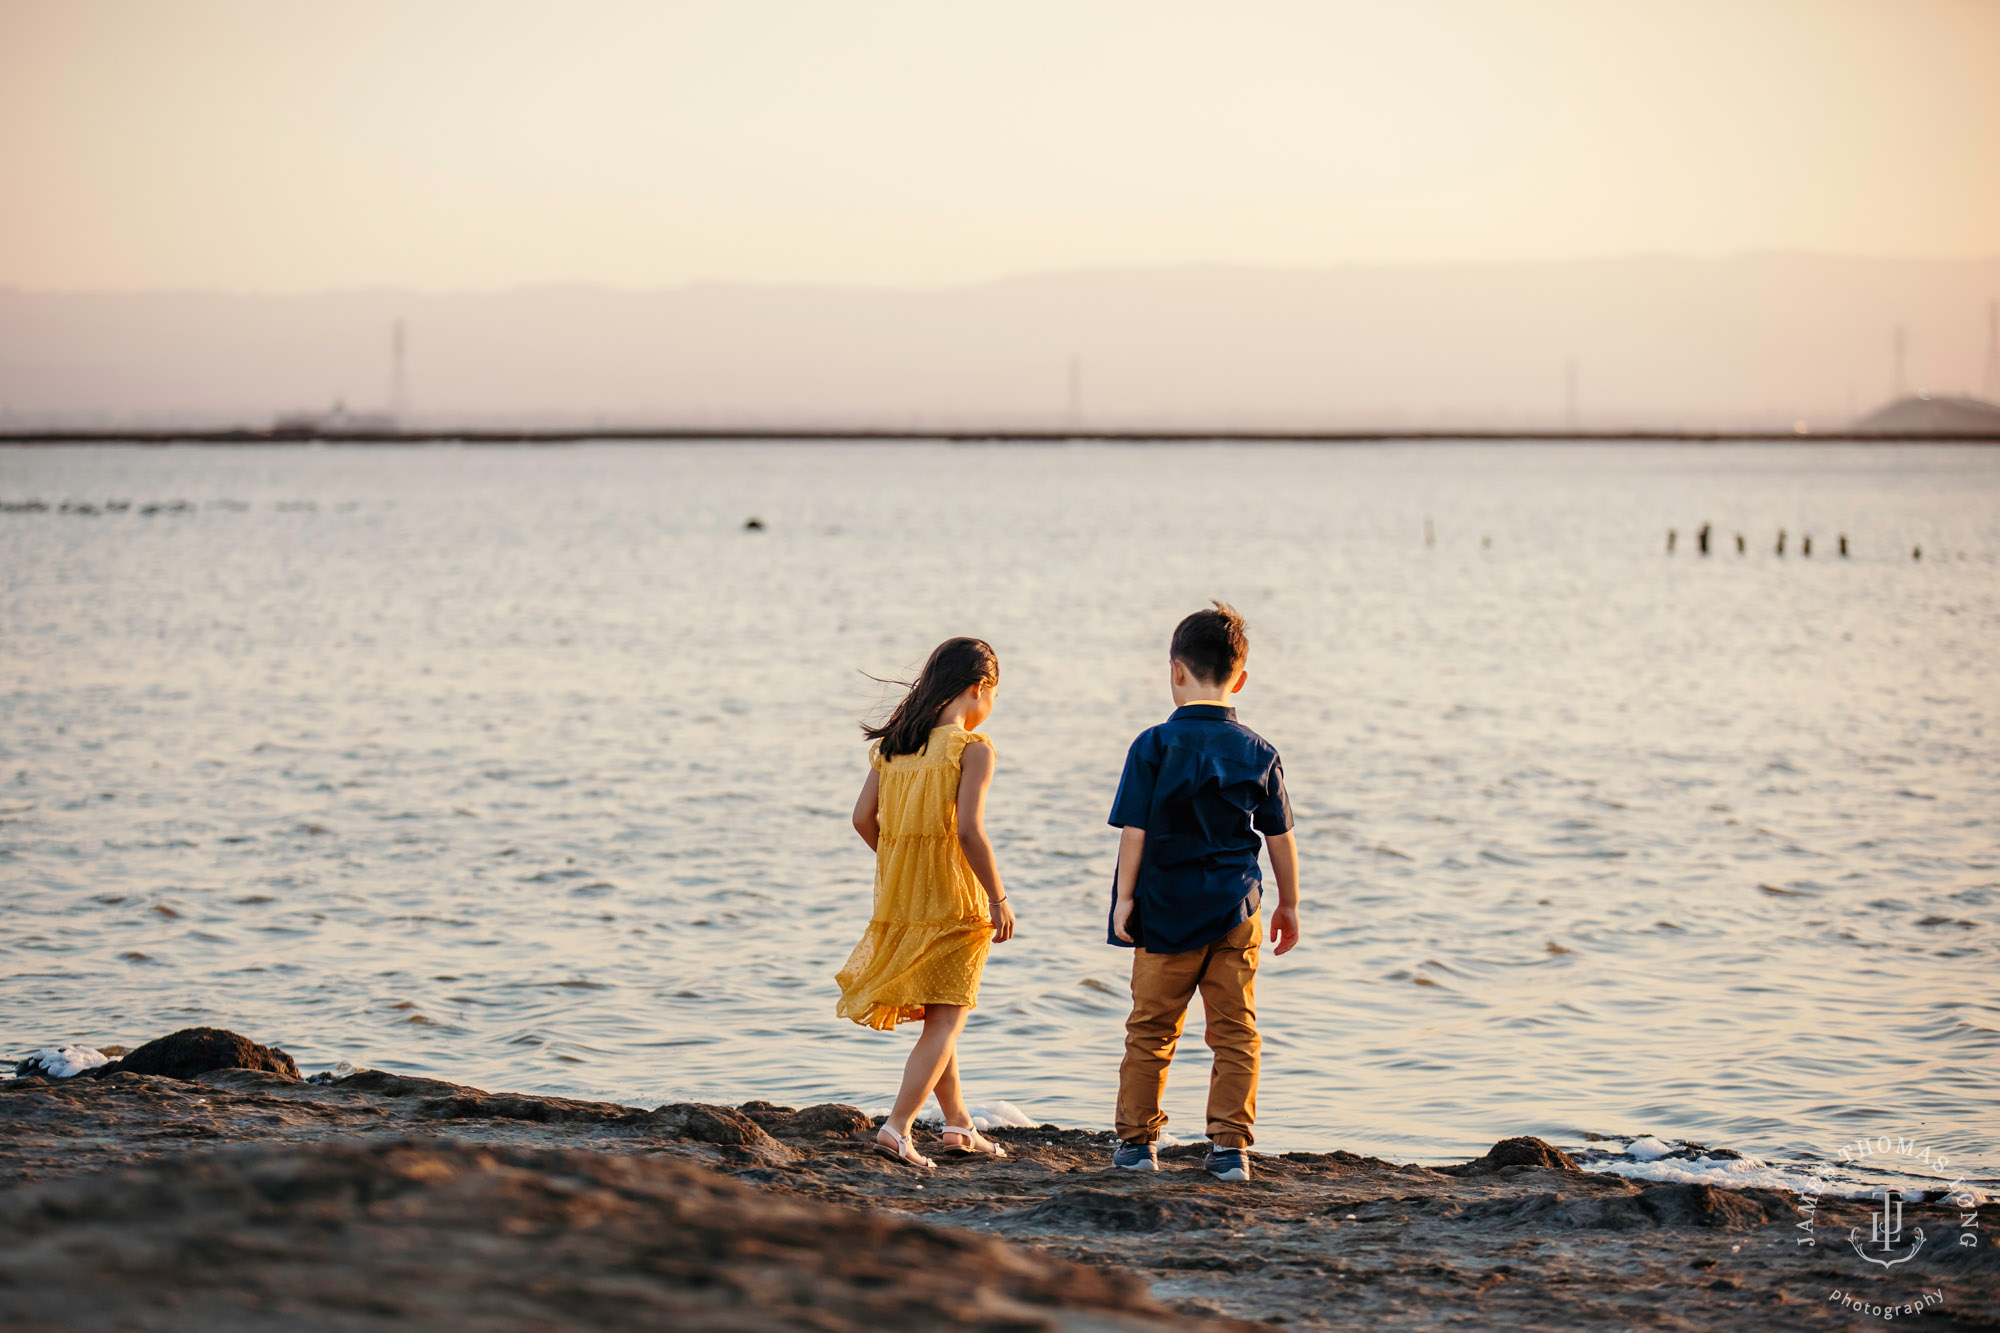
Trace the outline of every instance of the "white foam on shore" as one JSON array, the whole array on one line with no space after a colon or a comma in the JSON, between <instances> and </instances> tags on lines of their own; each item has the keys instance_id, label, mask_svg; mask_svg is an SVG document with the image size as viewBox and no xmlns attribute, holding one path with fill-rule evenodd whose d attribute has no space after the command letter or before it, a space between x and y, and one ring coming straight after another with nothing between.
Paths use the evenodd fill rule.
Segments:
<instances>
[{"instance_id":1,"label":"white foam on shore","mask_svg":"<svg viewBox=\"0 0 2000 1333\"><path fill-rule=\"evenodd\" d=\"M1633 1179L1672 1183L1699 1184L1732 1189L1759 1188L1837 1198L1874 1198L1883 1183L1860 1181L1847 1174L1824 1174L1804 1164L1781 1166L1753 1157L1717 1159L1705 1155L1693 1158L1673 1158L1655 1154L1651 1159L1631 1161L1615 1160L1579 1163L1585 1170ZM1940 1195L1952 1182L1923 1177L1900 1177L1895 1182L1898 1188ZM1991 1199L1990 1192L1967 1184L1959 1187L1981 1205ZM1633 1147L1643 1143L1660 1141L1641 1139Z\"/></svg>"},{"instance_id":2,"label":"white foam on shore","mask_svg":"<svg viewBox=\"0 0 2000 1333\"><path fill-rule=\"evenodd\" d=\"M52 1078L69 1078L87 1070L109 1063L112 1058L95 1049L74 1045L66 1045L59 1047L40 1050L18 1061L15 1070L15 1077L23 1077L39 1073Z\"/></svg>"},{"instance_id":3,"label":"white foam on shore","mask_svg":"<svg viewBox=\"0 0 2000 1333\"><path fill-rule=\"evenodd\" d=\"M1013 1103L1005 1101L970 1106L974 1128L982 1131L998 1128L1037 1128L1046 1122L1032 1116ZM914 1117L915 1121L930 1126L943 1126L942 1114L933 1101ZM1162 1129L1156 1142L1158 1148L1164 1149L1205 1140L1199 1136L1193 1140L1181 1139L1168 1130ZM864 1114L874 1117L886 1117L892 1108L886 1104L864 1108ZM1086 1129L1102 1128L1097 1126L1081 1126Z\"/></svg>"},{"instance_id":4,"label":"white foam on shore","mask_svg":"<svg viewBox=\"0 0 2000 1333\"><path fill-rule=\"evenodd\" d=\"M1585 1170L1636 1179L1674 1183L1703 1184L1731 1189L1760 1188L1794 1192L1814 1188L1816 1178L1806 1172L1790 1171L1750 1157L1717 1160L1703 1155L1692 1160L1683 1158L1601 1162L1583 1165Z\"/></svg>"},{"instance_id":5,"label":"white foam on shore","mask_svg":"<svg viewBox=\"0 0 2000 1333\"><path fill-rule=\"evenodd\" d=\"M1015 1104L1003 1101L970 1107L973 1128L980 1130L999 1128L1034 1128L1042 1122L1028 1116ZM938 1121L942 1123L941 1113Z\"/></svg>"},{"instance_id":6,"label":"white foam on shore","mask_svg":"<svg viewBox=\"0 0 2000 1333\"><path fill-rule=\"evenodd\" d=\"M1032 1118L1013 1103L1005 1101L970 1106L972 1128L983 1131L998 1128L1035 1128L1043 1122ZM929 1104L914 1117L915 1122L931 1126L943 1126L943 1115L934 1102ZM873 1117L886 1117L892 1109L891 1105L882 1104L863 1108L863 1114Z\"/></svg>"},{"instance_id":7,"label":"white foam on shore","mask_svg":"<svg viewBox=\"0 0 2000 1333\"><path fill-rule=\"evenodd\" d=\"M1625 1150L1628 1155L1641 1161L1652 1161L1666 1156L1675 1151L1671 1146L1655 1137L1648 1135L1637 1139L1628 1144Z\"/></svg>"}]
</instances>

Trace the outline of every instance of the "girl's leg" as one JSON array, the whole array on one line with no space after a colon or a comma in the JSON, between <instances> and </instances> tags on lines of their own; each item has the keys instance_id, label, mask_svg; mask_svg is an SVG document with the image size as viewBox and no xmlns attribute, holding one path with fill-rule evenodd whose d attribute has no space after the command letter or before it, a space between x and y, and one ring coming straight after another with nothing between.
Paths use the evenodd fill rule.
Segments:
<instances>
[{"instance_id":1,"label":"girl's leg","mask_svg":"<svg viewBox=\"0 0 2000 1333\"><path fill-rule=\"evenodd\" d=\"M956 1127L962 1132L945 1136L948 1148L1005 1157L1005 1150L986 1138L973 1126L972 1113L963 1098L955 1049L936 1085L935 1092L947 1127Z\"/></svg>"},{"instance_id":2,"label":"girl's leg","mask_svg":"<svg viewBox=\"0 0 2000 1333\"><path fill-rule=\"evenodd\" d=\"M966 1127L971 1127L970 1112L963 1099L955 1047L936 1084L934 1091L947 1125Z\"/></svg>"},{"instance_id":3,"label":"girl's leg","mask_svg":"<svg viewBox=\"0 0 2000 1333\"><path fill-rule=\"evenodd\" d=\"M928 1099L947 1067L953 1064L956 1040L966 1021L968 1010L966 1006L932 1004L926 1006L923 1031L908 1058L899 1094L887 1120L887 1126L901 1135L907 1135L912 1121Z\"/></svg>"}]
</instances>

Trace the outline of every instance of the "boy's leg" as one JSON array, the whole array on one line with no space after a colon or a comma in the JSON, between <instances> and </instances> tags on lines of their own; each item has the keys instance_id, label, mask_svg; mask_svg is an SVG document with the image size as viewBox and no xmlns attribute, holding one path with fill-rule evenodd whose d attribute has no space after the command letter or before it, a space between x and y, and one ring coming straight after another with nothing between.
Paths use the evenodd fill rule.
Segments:
<instances>
[{"instance_id":1,"label":"boy's leg","mask_svg":"<svg viewBox=\"0 0 2000 1333\"><path fill-rule=\"evenodd\" d=\"M1126 1051L1121 1065L1115 1129L1120 1139L1130 1142L1153 1142L1167 1121L1160 1105L1168 1071L1205 956L1203 949L1177 954L1159 954L1136 948L1133 959L1132 985L1133 1005L1127 1024Z\"/></svg>"},{"instance_id":2,"label":"boy's leg","mask_svg":"<svg viewBox=\"0 0 2000 1333\"><path fill-rule=\"evenodd\" d=\"M1254 915L1209 948L1199 983L1205 1010L1204 1036L1214 1055L1207 1109L1207 1131L1210 1141L1220 1147L1247 1148L1252 1144L1261 1043L1256 1027L1254 982L1263 935L1261 915Z\"/></svg>"}]
</instances>

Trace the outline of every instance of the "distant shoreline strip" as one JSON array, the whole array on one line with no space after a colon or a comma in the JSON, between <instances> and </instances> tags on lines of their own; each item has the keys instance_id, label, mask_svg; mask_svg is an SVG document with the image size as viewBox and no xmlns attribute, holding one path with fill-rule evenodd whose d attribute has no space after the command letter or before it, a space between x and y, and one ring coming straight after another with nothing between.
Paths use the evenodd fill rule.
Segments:
<instances>
[{"instance_id":1,"label":"distant shoreline strip","mask_svg":"<svg viewBox=\"0 0 2000 1333\"><path fill-rule=\"evenodd\" d=\"M1817 431L1805 434L1789 431L1629 430L1625 431L1509 430L1274 431L810 428L665 428L595 429L439 429L389 431L200 429L0 431L0 445L407 445L411 444L554 445L585 443L741 443L842 442L1046 444L1193 444L1560 443L1861 444L2000 444L2000 433Z\"/></svg>"}]
</instances>

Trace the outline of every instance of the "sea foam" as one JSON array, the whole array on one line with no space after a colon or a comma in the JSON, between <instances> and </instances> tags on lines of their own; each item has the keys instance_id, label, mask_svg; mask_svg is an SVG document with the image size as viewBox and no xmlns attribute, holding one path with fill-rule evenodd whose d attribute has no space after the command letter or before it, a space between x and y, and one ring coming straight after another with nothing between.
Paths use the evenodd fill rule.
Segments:
<instances>
[{"instance_id":1,"label":"sea foam","mask_svg":"<svg viewBox=\"0 0 2000 1333\"><path fill-rule=\"evenodd\" d=\"M1649 1135L1632 1141L1621 1155L1592 1159L1586 1154L1579 1154L1581 1169L1638 1180L1704 1185L1734 1189L1758 1188L1837 1198L1869 1198L1881 1191L1884 1181L1862 1179L1843 1169L1821 1170L1808 1163L1777 1164L1752 1156L1689 1155L1685 1147L1675 1147ZM1942 1197L1951 1183L1930 1177L1894 1177L1894 1187L1930 1198ZM1980 1205L1994 1197L1988 1189L1962 1183L1958 1188Z\"/></svg>"},{"instance_id":2,"label":"sea foam","mask_svg":"<svg viewBox=\"0 0 2000 1333\"><path fill-rule=\"evenodd\" d=\"M982 1131L999 1128L1033 1128L1043 1123L1029 1116L1013 1103L1005 1101L970 1106L972 1128ZM943 1126L942 1112L933 1103L915 1115L915 1121L922 1124ZM887 1116L892 1108L888 1104L866 1108L863 1113L872 1116Z\"/></svg>"},{"instance_id":3,"label":"sea foam","mask_svg":"<svg viewBox=\"0 0 2000 1333\"><path fill-rule=\"evenodd\" d=\"M96 1049L74 1045L65 1045L35 1052L16 1063L15 1077L41 1076L58 1079L69 1078L83 1072L109 1063L111 1058Z\"/></svg>"}]
</instances>

